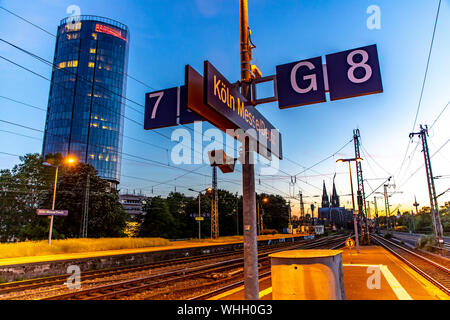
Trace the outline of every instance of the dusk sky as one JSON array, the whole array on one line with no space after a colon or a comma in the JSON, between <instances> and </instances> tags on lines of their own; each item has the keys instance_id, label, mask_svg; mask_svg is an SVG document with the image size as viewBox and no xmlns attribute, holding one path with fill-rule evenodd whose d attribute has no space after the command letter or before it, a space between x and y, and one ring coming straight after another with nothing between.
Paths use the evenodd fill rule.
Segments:
<instances>
[{"instance_id":1,"label":"dusk sky","mask_svg":"<svg viewBox=\"0 0 450 320\"><path fill-rule=\"evenodd\" d=\"M450 176L450 108L445 108L450 100L450 41L448 37L450 26L450 0L442 1L426 80L417 120L414 128L439 1L435 0L249 0L249 21L252 32L254 62L265 76L274 75L278 65L370 45L377 44L384 93L282 110L274 103L259 105L258 109L283 135L284 160L280 164L280 170L276 176L259 176L256 170L256 191L279 194L291 200L294 214L299 211L298 192L303 191L307 210L312 202L321 202L323 180L331 194L333 177L336 172L336 185L343 205L350 208L348 166L335 161L340 158L354 157L353 130L359 128L361 134L364 177L367 181L365 191L367 195L392 174L395 185L390 191L397 191L390 200L394 209L399 205L400 210L411 210L415 194L420 205L429 206L428 191L422 149L417 136L411 142L408 136L412 131L417 132L421 123L432 126L428 139L434 176L443 176L435 181L438 195L449 188ZM146 93L184 84L184 66L189 63L198 71L203 71L203 61L208 60L233 83L240 79L239 30L238 0L181 0L113 1L0 0L0 6L32 22L35 27L0 8L0 38L29 51L48 61L53 61L56 38L35 26L55 34L60 20L70 15L66 9L71 5L79 6L82 14L108 17L127 25L131 29L127 95L126 116L142 124L125 120L123 152L120 189L145 193L164 196L175 190L194 196L187 188L204 189L211 184L211 169L207 164L177 166L170 161L170 151L176 143L169 140L173 130L184 126L148 131L143 130L143 113ZM20 161L15 155L41 152L50 82L0 58L0 148L0 169L10 169ZM51 79L51 67L0 41L0 56L19 64L46 78ZM241 195L241 166L237 165L238 172L218 176L219 187ZM367 27L367 7L377 5L381 10L381 28L372 30ZM440 206L450 199L450 192L437 199ZM384 200L378 195L378 210L384 210ZM296 184L290 184L292 176L297 176ZM327 158L311 170L304 170ZM211 129L212 125L204 124L203 130ZM356 172L353 166L354 182L356 188ZM197 170L189 174L181 169ZM35 129L31 130L11 123Z\"/></svg>"}]
</instances>

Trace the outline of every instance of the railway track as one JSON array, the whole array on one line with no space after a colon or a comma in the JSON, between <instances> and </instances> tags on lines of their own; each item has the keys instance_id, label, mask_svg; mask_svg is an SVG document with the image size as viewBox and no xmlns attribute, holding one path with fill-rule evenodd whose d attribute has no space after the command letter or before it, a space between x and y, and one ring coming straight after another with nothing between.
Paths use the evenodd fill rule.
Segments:
<instances>
[{"instance_id":1,"label":"railway track","mask_svg":"<svg viewBox=\"0 0 450 320\"><path fill-rule=\"evenodd\" d=\"M206 300L210 298L225 292L241 286L244 284L244 280L240 280L235 282L234 282L199 295L190 298L187 300ZM308 249L318 249L316 248L325 249L336 249L345 245L345 240L349 237L348 236L338 239L329 239L329 241L313 244ZM259 277L260 279L271 275L270 264L269 267L263 267L259 268Z\"/></svg>"},{"instance_id":2,"label":"railway track","mask_svg":"<svg viewBox=\"0 0 450 320\"><path fill-rule=\"evenodd\" d=\"M127 266L82 272L81 277L82 283L89 280L105 278L112 276L123 275L143 271L152 270L165 267L186 264L223 257L238 255L244 251L241 249L230 251L231 252L208 254L204 255L167 260L153 263L131 266ZM34 289L64 285L70 274L54 276L0 284L0 296L14 292L22 292ZM268 250L279 247L283 248L290 245L292 243L287 242L263 246L259 250ZM299 242L307 244L315 240L304 240Z\"/></svg>"},{"instance_id":3,"label":"railway track","mask_svg":"<svg viewBox=\"0 0 450 320\"><path fill-rule=\"evenodd\" d=\"M435 261L411 250L405 247L393 242L376 235L372 235L372 237L376 242L394 255L435 285L450 296L450 269Z\"/></svg>"},{"instance_id":4,"label":"railway track","mask_svg":"<svg viewBox=\"0 0 450 320\"><path fill-rule=\"evenodd\" d=\"M149 299L156 299L162 295L182 296L187 293L191 293L197 290L205 290L210 287L215 287L219 284L232 281L242 276L243 272L243 257L239 257L224 261L216 262L193 267L185 267L175 270L113 283L95 287L47 297L39 300L107 300L129 298L144 293L144 298ZM265 250L258 255L260 268L270 268L270 261L268 255L275 252L299 248L305 249L329 246L340 246L348 236L332 236L334 237L320 239L315 241L305 241L287 246Z\"/></svg>"}]
</instances>

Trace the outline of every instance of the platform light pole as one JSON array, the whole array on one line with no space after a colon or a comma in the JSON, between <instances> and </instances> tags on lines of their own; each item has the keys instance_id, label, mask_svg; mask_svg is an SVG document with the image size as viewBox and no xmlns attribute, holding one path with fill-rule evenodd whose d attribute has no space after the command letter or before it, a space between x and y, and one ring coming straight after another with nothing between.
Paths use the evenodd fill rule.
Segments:
<instances>
[{"instance_id":1,"label":"platform light pole","mask_svg":"<svg viewBox=\"0 0 450 320\"><path fill-rule=\"evenodd\" d=\"M57 188L58 175L59 171L59 166L62 164L54 165L48 162L43 162L43 166L53 167L57 170L55 170L55 175L53 192L52 207L52 211L56 210L55 209L56 192ZM54 216L52 214L50 217L50 224L49 231L48 244L51 245L52 235L53 224L54 220ZM76 159L73 157L68 157L63 161L68 164L72 164L76 163Z\"/></svg>"},{"instance_id":2,"label":"platform light pole","mask_svg":"<svg viewBox=\"0 0 450 320\"><path fill-rule=\"evenodd\" d=\"M352 200L353 214L354 222L355 240L357 253L359 253L360 252L359 247L359 241L358 228L356 219L355 208L354 194L353 185L352 175L351 166L351 162L359 162L363 160L363 159L358 157L358 158L343 159L339 159L335 162L348 162L349 170L350 181Z\"/></svg>"}]
</instances>

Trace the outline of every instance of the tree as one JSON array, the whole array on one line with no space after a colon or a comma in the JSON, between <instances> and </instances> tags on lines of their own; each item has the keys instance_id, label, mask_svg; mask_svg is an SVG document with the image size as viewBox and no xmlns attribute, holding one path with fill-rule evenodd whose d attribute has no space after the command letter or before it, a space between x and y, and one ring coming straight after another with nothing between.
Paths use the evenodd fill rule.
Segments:
<instances>
[{"instance_id":1,"label":"tree","mask_svg":"<svg viewBox=\"0 0 450 320\"><path fill-rule=\"evenodd\" d=\"M175 228L174 233L176 238L189 238L193 236L193 232L195 229L195 223L194 219L190 217L190 212L186 210L190 207L189 205L193 200L192 198L188 198L183 194L176 192L171 192L168 196L166 200L169 210L175 220Z\"/></svg>"},{"instance_id":2,"label":"tree","mask_svg":"<svg viewBox=\"0 0 450 320\"><path fill-rule=\"evenodd\" d=\"M176 237L176 223L175 219L171 213L168 205L166 201L160 197L153 197L145 206L145 210L146 212L139 234L140 237L164 237L162 238L172 239Z\"/></svg>"},{"instance_id":3,"label":"tree","mask_svg":"<svg viewBox=\"0 0 450 320\"><path fill-rule=\"evenodd\" d=\"M274 195L262 194L257 196L261 199L265 198L269 199L266 202L260 201L264 212L263 220L265 229L274 229L278 231L278 232L282 232L284 228L288 227L289 220L289 216L288 205L285 199L278 195Z\"/></svg>"},{"instance_id":4,"label":"tree","mask_svg":"<svg viewBox=\"0 0 450 320\"><path fill-rule=\"evenodd\" d=\"M1 170L0 175L0 241L20 240L45 238L45 230L48 232L49 221L36 216L36 209L43 205L43 199L51 190L51 169L42 165L43 159L39 154L30 154L20 158L21 163L13 167L13 170Z\"/></svg>"},{"instance_id":5,"label":"tree","mask_svg":"<svg viewBox=\"0 0 450 320\"><path fill-rule=\"evenodd\" d=\"M86 185L87 173L90 177L90 191L88 237L111 237L124 236L123 231L127 215L123 207L119 202L117 190L111 189L108 182L98 177L97 171L90 165L79 163L71 167L63 165L61 154L47 156L46 161L59 166L59 169L55 208L69 211L68 217L55 217L54 221L53 238L78 237L80 232L81 217ZM0 171L0 241L8 241L16 239L23 240L27 239L34 240L46 239L48 237L49 219L36 215L36 208L48 209L52 207L55 168L43 166L44 159L38 154L32 154L19 158L23 162L10 170Z\"/></svg>"},{"instance_id":6,"label":"tree","mask_svg":"<svg viewBox=\"0 0 450 320\"><path fill-rule=\"evenodd\" d=\"M219 188L218 193L218 200L219 222L219 232L220 236L227 236L236 235L236 201L237 199L235 195L225 190L220 190ZM239 224L242 225L242 223Z\"/></svg>"}]
</instances>

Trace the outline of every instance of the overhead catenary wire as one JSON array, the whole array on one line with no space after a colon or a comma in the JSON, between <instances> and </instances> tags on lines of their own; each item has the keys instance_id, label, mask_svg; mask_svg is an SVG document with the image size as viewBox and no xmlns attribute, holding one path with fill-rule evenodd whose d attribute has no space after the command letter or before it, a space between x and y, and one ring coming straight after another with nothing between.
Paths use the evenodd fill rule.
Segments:
<instances>
[{"instance_id":1,"label":"overhead catenary wire","mask_svg":"<svg viewBox=\"0 0 450 320\"><path fill-rule=\"evenodd\" d=\"M38 29L51 36L55 38L57 38L57 36L51 32L50 32L42 27L19 15L9 10L2 6L0 6L0 10L1 9L10 14L29 24ZM151 86L139 80L125 72L121 73L133 80L153 90L157 90Z\"/></svg>"},{"instance_id":2,"label":"overhead catenary wire","mask_svg":"<svg viewBox=\"0 0 450 320\"><path fill-rule=\"evenodd\" d=\"M42 27L19 15L7 9L0 5L0 8L12 15L29 24L38 29L55 38L57 37L56 35ZM22 51L30 54L39 59L43 62L54 65L53 63L38 56L31 53L24 49L5 41L11 45ZM143 81L136 78L124 72L123 74L137 82L151 89L156 91L156 89L151 86ZM146 107L135 101L131 100L126 97L120 96L125 99L144 108ZM283 157L288 161L295 164L301 166L299 167L306 168L297 162L286 157ZM305 170L306 171L310 170L313 168L311 167ZM75 46L73 43L69 45ZM77 47L77 50L81 50L81 49ZM141 112L136 110L134 111Z\"/></svg>"},{"instance_id":3,"label":"overhead catenary wire","mask_svg":"<svg viewBox=\"0 0 450 320\"><path fill-rule=\"evenodd\" d=\"M180 170L186 172L192 172L192 174L194 174L209 178L211 176L191 171L193 170L190 170L186 169L176 166L171 166L159 161L153 160L139 156L126 153L122 151L118 151L120 154L128 156L151 163L168 168L172 169L173 170ZM0 122L8 123L8 124L24 128L42 133L44 131L38 129L26 126L12 122L0 119ZM87 142L82 141L78 141L74 140L75 141L82 144ZM231 181L224 179L221 181L229 182ZM91 144L94 146L101 147L101 146L95 144ZM52 134L50 135L57 136L62 136L60 135Z\"/></svg>"},{"instance_id":4,"label":"overhead catenary wire","mask_svg":"<svg viewBox=\"0 0 450 320\"><path fill-rule=\"evenodd\" d=\"M0 6L0 8L13 15L25 22L31 25L52 36L52 37L56 37L56 35L46 30L40 26L17 14L5 8ZM302 165L295 161L289 159L285 157L285 159L297 165L298 165L304 169L303 173L309 170L316 172L313 168L321 163L326 160L326 159L308 168ZM128 74L123 73L128 77L149 88L155 90L153 87L142 81L135 78ZM125 97L124 98L133 103L142 107L146 107L141 104ZM54 66L54 64L40 57L36 56L36 58L43 59L41 61ZM317 189L321 189L317 187L308 183L308 182L299 180ZM131 119L127 119L129 120L141 126L143 125ZM143 113L135 109L132 109L138 112ZM134 138L128 137L130 140ZM336 153L331 156L332 158ZM156 132L156 133L161 135L160 133ZM295 176L294 174L289 176ZM285 171L280 170L284 173ZM52 81L47 79L45 80ZM31 72L31 70L27 70ZM167 136L164 137L168 138ZM137 139L134 140L137 141ZM26 51L21 51L24 52Z\"/></svg>"},{"instance_id":5,"label":"overhead catenary wire","mask_svg":"<svg viewBox=\"0 0 450 320\"><path fill-rule=\"evenodd\" d=\"M421 91L415 116L411 132L414 132L417 122L421 106L427 78L432 52L435 37L437 26L440 11L441 5L441 0L439 0L433 31L430 44L425 72L424 77L422 82ZM405 163L407 156L411 143L408 143L403 159L400 165L398 170L395 171L394 176L401 173L403 167Z\"/></svg>"}]
</instances>

